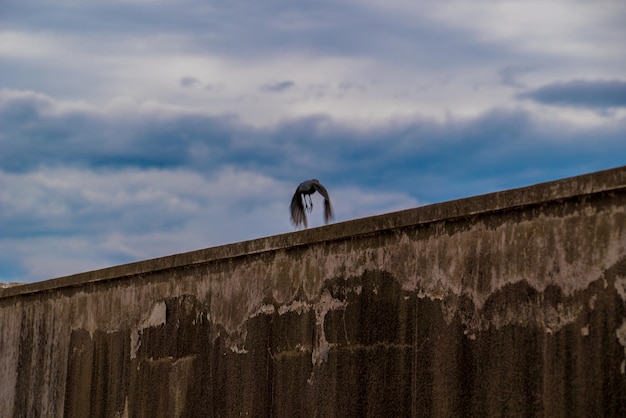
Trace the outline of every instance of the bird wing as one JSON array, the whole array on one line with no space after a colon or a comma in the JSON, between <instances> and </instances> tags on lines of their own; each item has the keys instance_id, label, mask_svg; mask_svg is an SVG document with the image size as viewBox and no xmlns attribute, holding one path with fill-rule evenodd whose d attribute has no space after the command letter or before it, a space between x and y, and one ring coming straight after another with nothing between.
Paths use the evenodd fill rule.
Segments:
<instances>
[{"instance_id":1,"label":"bird wing","mask_svg":"<svg viewBox=\"0 0 626 418\"><path fill-rule=\"evenodd\" d=\"M331 204L329 196L327 191L325 187L318 182L311 182L316 191L320 193L325 199L324 204L324 214L325 222L328 223L333 217L333 213Z\"/></svg>"},{"instance_id":2,"label":"bird wing","mask_svg":"<svg viewBox=\"0 0 626 418\"><path fill-rule=\"evenodd\" d=\"M293 223L297 228L300 224L304 224L305 228L307 227L307 221L301 193L297 189L291 201L290 209L291 215L291 219Z\"/></svg>"}]
</instances>

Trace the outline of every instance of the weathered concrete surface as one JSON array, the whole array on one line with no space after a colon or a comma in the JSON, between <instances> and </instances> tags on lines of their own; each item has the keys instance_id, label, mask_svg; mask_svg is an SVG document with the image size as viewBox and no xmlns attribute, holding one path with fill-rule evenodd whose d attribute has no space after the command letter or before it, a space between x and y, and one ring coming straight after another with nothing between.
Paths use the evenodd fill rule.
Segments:
<instances>
[{"instance_id":1,"label":"weathered concrete surface","mask_svg":"<svg viewBox=\"0 0 626 418\"><path fill-rule=\"evenodd\" d=\"M626 167L580 177L229 245L0 290L0 410L7 416L209 416L345 417L350 416L626 416Z\"/></svg>"}]
</instances>

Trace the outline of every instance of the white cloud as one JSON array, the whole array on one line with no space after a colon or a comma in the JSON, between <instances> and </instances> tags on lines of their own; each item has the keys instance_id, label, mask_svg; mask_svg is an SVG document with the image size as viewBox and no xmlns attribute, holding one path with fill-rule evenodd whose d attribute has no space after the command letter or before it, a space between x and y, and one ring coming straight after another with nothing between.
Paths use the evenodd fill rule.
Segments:
<instances>
[{"instance_id":1,"label":"white cloud","mask_svg":"<svg viewBox=\"0 0 626 418\"><path fill-rule=\"evenodd\" d=\"M468 2L463 0L418 2L403 0L390 0L383 2L369 0L367 6L380 9L400 20L428 20L434 23L443 24L450 30L466 31L482 41L508 44L512 47L554 55L594 57L599 58L624 57L625 52L622 46L625 29L617 23L626 15L626 7L623 2L607 0L591 2L576 0L529 1L509 0L494 1L486 0Z\"/></svg>"},{"instance_id":2,"label":"white cloud","mask_svg":"<svg viewBox=\"0 0 626 418\"><path fill-rule=\"evenodd\" d=\"M41 33L31 33L20 31L6 31L0 31L0 57L7 59L34 59L49 58L66 52L58 43L58 38L49 34Z\"/></svg>"},{"instance_id":3,"label":"white cloud","mask_svg":"<svg viewBox=\"0 0 626 418\"><path fill-rule=\"evenodd\" d=\"M439 6L434 11L433 16L449 25L470 30L482 41L509 44L523 50L556 56L571 58L600 59L612 59L618 56L624 59L623 37L626 33L624 29L612 32L608 24L620 15L624 16L626 9L623 3L612 1L589 2L581 1L513 1L495 1L465 2L460 1L448 2L438 2Z\"/></svg>"},{"instance_id":4,"label":"white cloud","mask_svg":"<svg viewBox=\"0 0 626 418\"><path fill-rule=\"evenodd\" d=\"M508 66L533 66L533 72L524 75L523 84L531 88L565 78L597 77L616 78L623 76L624 51L622 43L626 30L613 20L626 13L621 2L586 3L577 1L529 2L508 1L452 2L412 2L393 0L385 2L359 2L358 16L334 16L321 23L314 18L327 16L329 5L320 2L308 12L289 8L275 16L279 4L259 18L259 27L246 25L252 12L235 7L212 5L207 9L193 3L191 16L161 4L138 31L125 22L124 31L88 30L60 30L61 26L38 31L17 30L0 32L0 54L16 67L4 74L4 83L23 83L26 65L39 67L38 77L30 77L31 88L81 102L104 104L123 96L147 108L212 115L232 114L256 126L269 126L291 118L319 114L362 123L422 115L442 120L449 114L472 117L495 107L516 102L510 87L499 82L498 72ZM212 19L227 15L234 21L196 29L196 16ZM263 87L272 81L290 80L293 84L279 94ZM156 12L177 14L164 30L156 29L163 18ZM340 37L349 34L349 41L329 41L328 36ZM122 13L126 6L120 5L121 10L104 8L104 13ZM181 88L181 80L193 81L193 88ZM350 1L342 3L342 7L357 7ZM231 47L229 42L240 42L240 49ZM88 8L86 14L99 12Z\"/></svg>"},{"instance_id":5,"label":"white cloud","mask_svg":"<svg viewBox=\"0 0 626 418\"><path fill-rule=\"evenodd\" d=\"M288 184L260 174L231 167L225 167L209 178L184 170L144 170L98 171L64 168L45 168L29 173L0 173L2 187L0 224L8 226L0 246L3 258L19 262L26 276L13 279L21 281L39 280L117 264L292 231L289 221L288 205L297 184ZM400 193L380 193L364 191L356 187L336 188L330 187L338 221L406 208L415 205L415 200ZM312 227L322 225L321 200L314 196L316 209L310 216Z\"/></svg>"}]
</instances>

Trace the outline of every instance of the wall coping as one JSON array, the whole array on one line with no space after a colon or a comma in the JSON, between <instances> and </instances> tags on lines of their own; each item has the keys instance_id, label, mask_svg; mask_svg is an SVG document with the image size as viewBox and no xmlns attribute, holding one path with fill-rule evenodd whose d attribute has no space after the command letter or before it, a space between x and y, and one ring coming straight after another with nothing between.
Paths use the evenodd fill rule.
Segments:
<instances>
[{"instance_id":1,"label":"wall coping","mask_svg":"<svg viewBox=\"0 0 626 418\"><path fill-rule=\"evenodd\" d=\"M576 197L626 189L626 165L615 168L529 186L427 205L395 212L341 222L319 227L218 246L94 270L33 283L28 283L4 288L0 288L0 299L70 287L78 287L86 284L126 278L138 275L185 266L273 251L293 247L306 246L326 241L344 240L352 237L375 234L382 231L435 222L447 219L455 219L531 205L570 199Z\"/></svg>"}]
</instances>

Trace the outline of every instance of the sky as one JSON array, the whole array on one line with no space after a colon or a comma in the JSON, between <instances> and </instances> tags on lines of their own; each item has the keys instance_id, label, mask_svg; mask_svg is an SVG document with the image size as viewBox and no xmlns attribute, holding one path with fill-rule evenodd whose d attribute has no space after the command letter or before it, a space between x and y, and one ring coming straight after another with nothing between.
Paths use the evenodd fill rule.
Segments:
<instances>
[{"instance_id":1,"label":"sky","mask_svg":"<svg viewBox=\"0 0 626 418\"><path fill-rule=\"evenodd\" d=\"M626 155L626 1L578 1L238 0L128 0L94 1L0 0L0 282L33 282L135 261L294 231L287 208L299 182L317 177L329 192L338 222L539 183L625 165ZM308 227L323 226L322 199L315 194Z\"/></svg>"}]
</instances>

